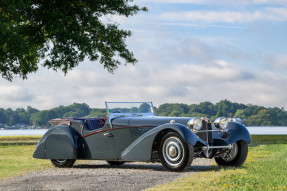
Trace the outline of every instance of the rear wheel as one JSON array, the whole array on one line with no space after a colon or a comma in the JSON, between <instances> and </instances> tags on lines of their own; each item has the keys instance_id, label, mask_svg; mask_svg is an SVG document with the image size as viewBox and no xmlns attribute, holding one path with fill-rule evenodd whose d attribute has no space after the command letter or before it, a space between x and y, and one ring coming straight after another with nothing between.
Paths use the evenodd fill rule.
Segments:
<instances>
[{"instance_id":1,"label":"rear wheel","mask_svg":"<svg viewBox=\"0 0 287 191\"><path fill-rule=\"evenodd\" d=\"M215 159L216 163L220 166L227 167L241 167L245 161L247 157L248 151L248 145L246 142L242 141L238 141L232 145L232 148L228 151L221 154L215 157Z\"/></svg>"},{"instance_id":2,"label":"rear wheel","mask_svg":"<svg viewBox=\"0 0 287 191\"><path fill-rule=\"evenodd\" d=\"M73 166L74 162L75 164L76 159L51 159L52 164L56 167L63 168L68 167L68 168Z\"/></svg>"},{"instance_id":3,"label":"rear wheel","mask_svg":"<svg viewBox=\"0 0 287 191\"><path fill-rule=\"evenodd\" d=\"M107 163L109 163L111 165L121 165L125 163L126 162L120 161L107 161Z\"/></svg>"},{"instance_id":4,"label":"rear wheel","mask_svg":"<svg viewBox=\"0 0 287 191\"><path fill-rule=\"evenodd\" d=\"M189 167L190 167L191 164L193 160L194 152L193 146L186 143L179 134L174 132L170 132L165 135L161 140L160 144L159 153L161 163L164 167L165 168L170 171L182 171Z\"/></svg>"}]
</instances>

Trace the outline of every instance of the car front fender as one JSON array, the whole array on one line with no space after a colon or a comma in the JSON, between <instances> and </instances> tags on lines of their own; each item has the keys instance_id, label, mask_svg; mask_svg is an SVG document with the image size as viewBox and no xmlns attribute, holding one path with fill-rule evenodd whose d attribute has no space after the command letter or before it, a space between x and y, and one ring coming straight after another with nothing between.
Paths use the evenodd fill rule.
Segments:
<instances>
[{"instance_id":1,"label":"car front fender","mask_svg":"<svg viewBox=\"0 0 287 191\"><path fill-rule=\"evenodd\" d=\"M226 141L230 144L232 144L236 142L241 140L244 141L249 144L251 142L251 138L249 132L246 127L239 123L235 122L229 122L227 129L228 137Z\"/></svg>"},{"instance_id":2,"label":"car front fender","mask_svg":"<svg viewBox=\"0 0 287 191\"><path fill-rule=\"evenodd\" d=\"M73 129L65 125L59 125L61 126L56 126L51 128L47 131L39 142L37 146L34 151L33 156L34 158L45 159L76 159L77 157L77 146L78 148L76 133Z\"/></svg>"},{"instance_id":3,"label":"car front fender","mask_svg":"<svg viewBox=\"0 0 287 191\"><path fill-rule=\"evenodd\" d=\"M164 130L177 132L187 143L193 145L193 146L197 144L198 142L204 145L206 145L207 144L203 141L201 139L185 126L181 124L177 123L171 124L172 123L167 123L156 127L145 133L138 138L121 153L121 159L124 161L149 161L151 160L152 150L153 143L157 135Z\"/></svg>"}]
</instances>

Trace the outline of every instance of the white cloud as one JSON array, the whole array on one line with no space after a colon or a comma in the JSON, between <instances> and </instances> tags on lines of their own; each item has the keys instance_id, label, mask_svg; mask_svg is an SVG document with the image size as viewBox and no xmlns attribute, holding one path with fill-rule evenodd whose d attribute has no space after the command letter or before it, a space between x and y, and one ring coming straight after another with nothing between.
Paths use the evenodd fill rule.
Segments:
<instances>
[{"instance_id":1,"label":"white cloud","mask_svg":"<svg viewBox=\"0 0 287 191\"><path fill-rule=\"evenodd\" d=\"M277 69L285 71L287 70L287 53L283 54L280 54L272 56L268 55L263 55L262 58L263 60L266 64L268 66L272 69Z\"/></svg>"},{"instance_id":2,"label":"white cloud","mask_svg":"<svg viewBox=\"0 0 287 191\"><path fill-rule=\"evenodd\" d=\"M9 107L14 108L31 106L40 109L48 109L62 105L68 105L74 102L82 103L86 103L93 107L104 107L104 101L154 101L155 105L166 103L177 102L190 104L205 101L217 102L223 99L227 99L243 103L250 103L269 106L287 107L287 96L284 95L287 89L282 83L287 80L285 76L277 76L271 73L261 73L254 71L250 71L237 63L238 59L236 55L245 55L230 45L225 45L221 42L213 42L212 45L202 41L191 38L177 38L173 39L167 34L160 36L152 36L138 33L129 40L132 42L133 47L138 47L135 52L139 62L134 66L121 66L116 70L114 75L107 73L99 63L86 61L65 76L63 74L41 68L40 71L29 76L28 80L23 81L18 79L11 83L0 78L0 93L1 107L7 108ZM232 58L236 58L234 63L225 59L230 53ZM13 98L13 95L23 95L23 97ZM194 57L198 61L191 61ZM225 55L222 59L220 55Z\"/></svg>"},{"instance_id":3,"label":"white cloud","mask_svg":"<svg viewBox=\"0 0 287 191\"><path fill-rule=\"evenodd\" d=\"M233 5L258 5L266 4L268 5L272 4L273 5L285 5L287 4L286 0L232 0L234 1L226 0L216 0L218 1L210 0L140 0L141 3L145 2L162 3L176 3L193 4L212 5L226 5L224 6Z\"/></svg>"},{"instance_id":4,"label":"white cloud","mask_svg":"<svg viewBox=\"0 0 287 191\"><path fill-rule=\"evenodd\" d=\"M30 94L30 92L26 89L19 87L21 86L14 85L8 86L10 85L0 85L0 100L5 100L5 102L14 102L18 104L22 102L29 102L33 100L34 98L34 96ZM1 106L3 104L2 102Z\"/></svg>"},{"instance_id":5,"label":"white cloud","mask_svg":"<svg viewBox=\"0 0 287 191\"><path fill-rule=\"evenodd\" d=\"M212 23L245 23L264 20L279 21L286 21L287 19L287 8L265 8L265 9L252 12L243 11L209 11L205 10L193 11L171 12L164 13L160 15L161 20L175 21L179 21L196 22L201 23L199 22Z\"/></svg>"},{"instance_id":6,"label":"white cloud","mask_svg":"<svg viewBox=\"0 0 287 191\"><path fill-rule=\"evenodd\" d=\"M104 107L104 101L154 101L157 106L164 103L178 102L190 104L205 101L215 102L225 99L242 103L248 103L269 106L287 107L287 98L285 95L287 88L284 83L287 77L265 72L261 73L251 72L239 66L224 60L214 60L205 64L189 63L190 64L175 63L165 68L163 62L156 65L150 64L144 61L134 66L120 67L113 75L109 74L98 65L93 65L87 62L72 71L65 77L61 74L55 73L53 78L48 77L54 72L40 69L48 75L39 77L36 75L25 81L17 81L12 86L0 86L1 93L0 99L6 101L1 103L1 107L5 108L10 107L14 108L30 106L41 109L49 109L56 106L72 104L73 102L86 103L93 107ZM29 96L33 95L31 99L17 100L7 98L13 95L26 95L22 93L25 92ZM3 95L3 90L7 91Z\"/></svg>"},{"instance_id":7,"label":"white cloud","mask_svg":"<svg viewBox=\"0 0 287 191\"><path fill-rule=\"evenodd\" d=\"M135 33L128 41L128 48L134 52L139 62L134 66L122 66L112 75L105 71L100 64L86 61L82 63L65 77L63 74L41 68L39 72L29 76L28 80L15 80L12 84L0 78L0 107L9 108L14 108L31 106L40 109L49 109L56 106L72 104L73 102L86 103L93 107L104 107L104 101L154 101L155 105L166 103L177 102L190 104L205 101L215 102L225 99L242 103L249 103L267 106L287 107L287 95L286 76L276 73L276 71L270 72L265 68L258 71L256 66L260 65L261 60L252 58L254 54L254 48L259 51L261 47L256 45L258 39L245 39L243 48L235 45L234 39L242 40L239 35L246 34L243 30L235 34L226 33L226 31L216 30L217 35L213 35L213 31L209 31L197 30L188 30L176 27L176 25L184 24L189 21L196 22L202 21L206 23L221 22L231 23L259 21L259 20L280 21L287 19L285 8L265 8L254 12L218 11L199 11L175 12L167 13L160 22L154 13L152 16L142 15L131 20L118 17L115 21L136 28ZM286 68L286 54L273 57L271 63L280 68ZM164 27L149 23L172 21L185 21L180 23L175 22L174 28ZM257 65L250 70L245 66L254 61ZM250 40L255 45L250 48L245 42ZM139 28L134 23L145 24ZM208 26L222 26L216 24ZM197 0L198 4L203 1ZM198 34L203 31L204 35Z\"/></svg>"},{"instance_id":8,"label":"white cloud","mask_svg":"<svg viewBox=\"0 0 287 191\"><path fill-rule=\"evenodd\" d=\"M273 63L270 63L271 65L277 67L285 69L287 69L287 54L282 54L275 56L274 61Z\"/></svg>"}]
</instances>

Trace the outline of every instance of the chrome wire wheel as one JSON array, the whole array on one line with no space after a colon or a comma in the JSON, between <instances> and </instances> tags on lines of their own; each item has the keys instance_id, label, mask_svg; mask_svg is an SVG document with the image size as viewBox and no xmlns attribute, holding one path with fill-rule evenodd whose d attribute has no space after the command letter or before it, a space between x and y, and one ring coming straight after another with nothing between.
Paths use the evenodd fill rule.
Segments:
<instances>
[{"instance_id":1,"label":"chrome wire wheel","mask_svg":"<svg viewBox=\"0 0 287 191\"><path fill-rule=\"evenodd\" d=\"M216 162L219 166L226 167L241 167L245 161L247 157L248 153L248 143L247 143L244 141L239 141L233 144L232 143L232 148L229 150L225 151L222 153L214 157Z\"/></svg>"},{"instance_id":2,"label":"chrome wire wheel","mask_svg":"<svg viewBox=\"0 0 287 191\"><path fill-rule=\"evenodd\" d=\"M162 151L164 153L162 153L165 160L170 166L177 167L182 163L184 156L184 148L179 138L175 137L169 137L169 138L165 140Z\"/></svg>"},{"instance_id":3,"label":"chrome wire wheel","mask_svg":"<svg viewBox=\"0 0 287 191\"><path fill-rule=\"evenodd\" d=\"M235 144L232 144L232 148L227 152L221 154L220 156L224 161L229 162L231 161L237 156L238 152L238 147L237 143L233 143Z\"/></svg>"},{"instance_id":4,"label":"chrome wire wheel","mask_svg":"<svg viewBox=\"0 0 287 191\"><path fill-rule=\"evenodd\" d=\"M163 167L170 171L178 171L176 172L182 171L188 168L191 164L193 160L194 155L194 151L193 146L185 142L185 140L176 132L170 132L165 134L162 138L160 142L159 149L159 156L161 163Z\"/></svg>"}]
</instances>

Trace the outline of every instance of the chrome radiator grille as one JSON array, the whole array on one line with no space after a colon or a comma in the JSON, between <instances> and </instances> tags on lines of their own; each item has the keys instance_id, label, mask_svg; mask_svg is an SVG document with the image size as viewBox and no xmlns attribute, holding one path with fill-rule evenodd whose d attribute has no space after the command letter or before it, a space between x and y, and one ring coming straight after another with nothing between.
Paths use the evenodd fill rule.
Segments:
<instances>
[{"instance_id":1,"label":"chrome radiator grille","mask_svg":"<svg viewBox=\"0 0 287 191\"><path fill-rule=\"evenodd\" d=\"M207 132L204 130L212 130L212 127L210 122L206 122L204 119L202 122L202 126L201 130L197 131L197 133L196 133L200 139L201 138L204 141L208 143L210 145L211 145L212 139L212 132Z\"/></svg>"}]
</instances>

